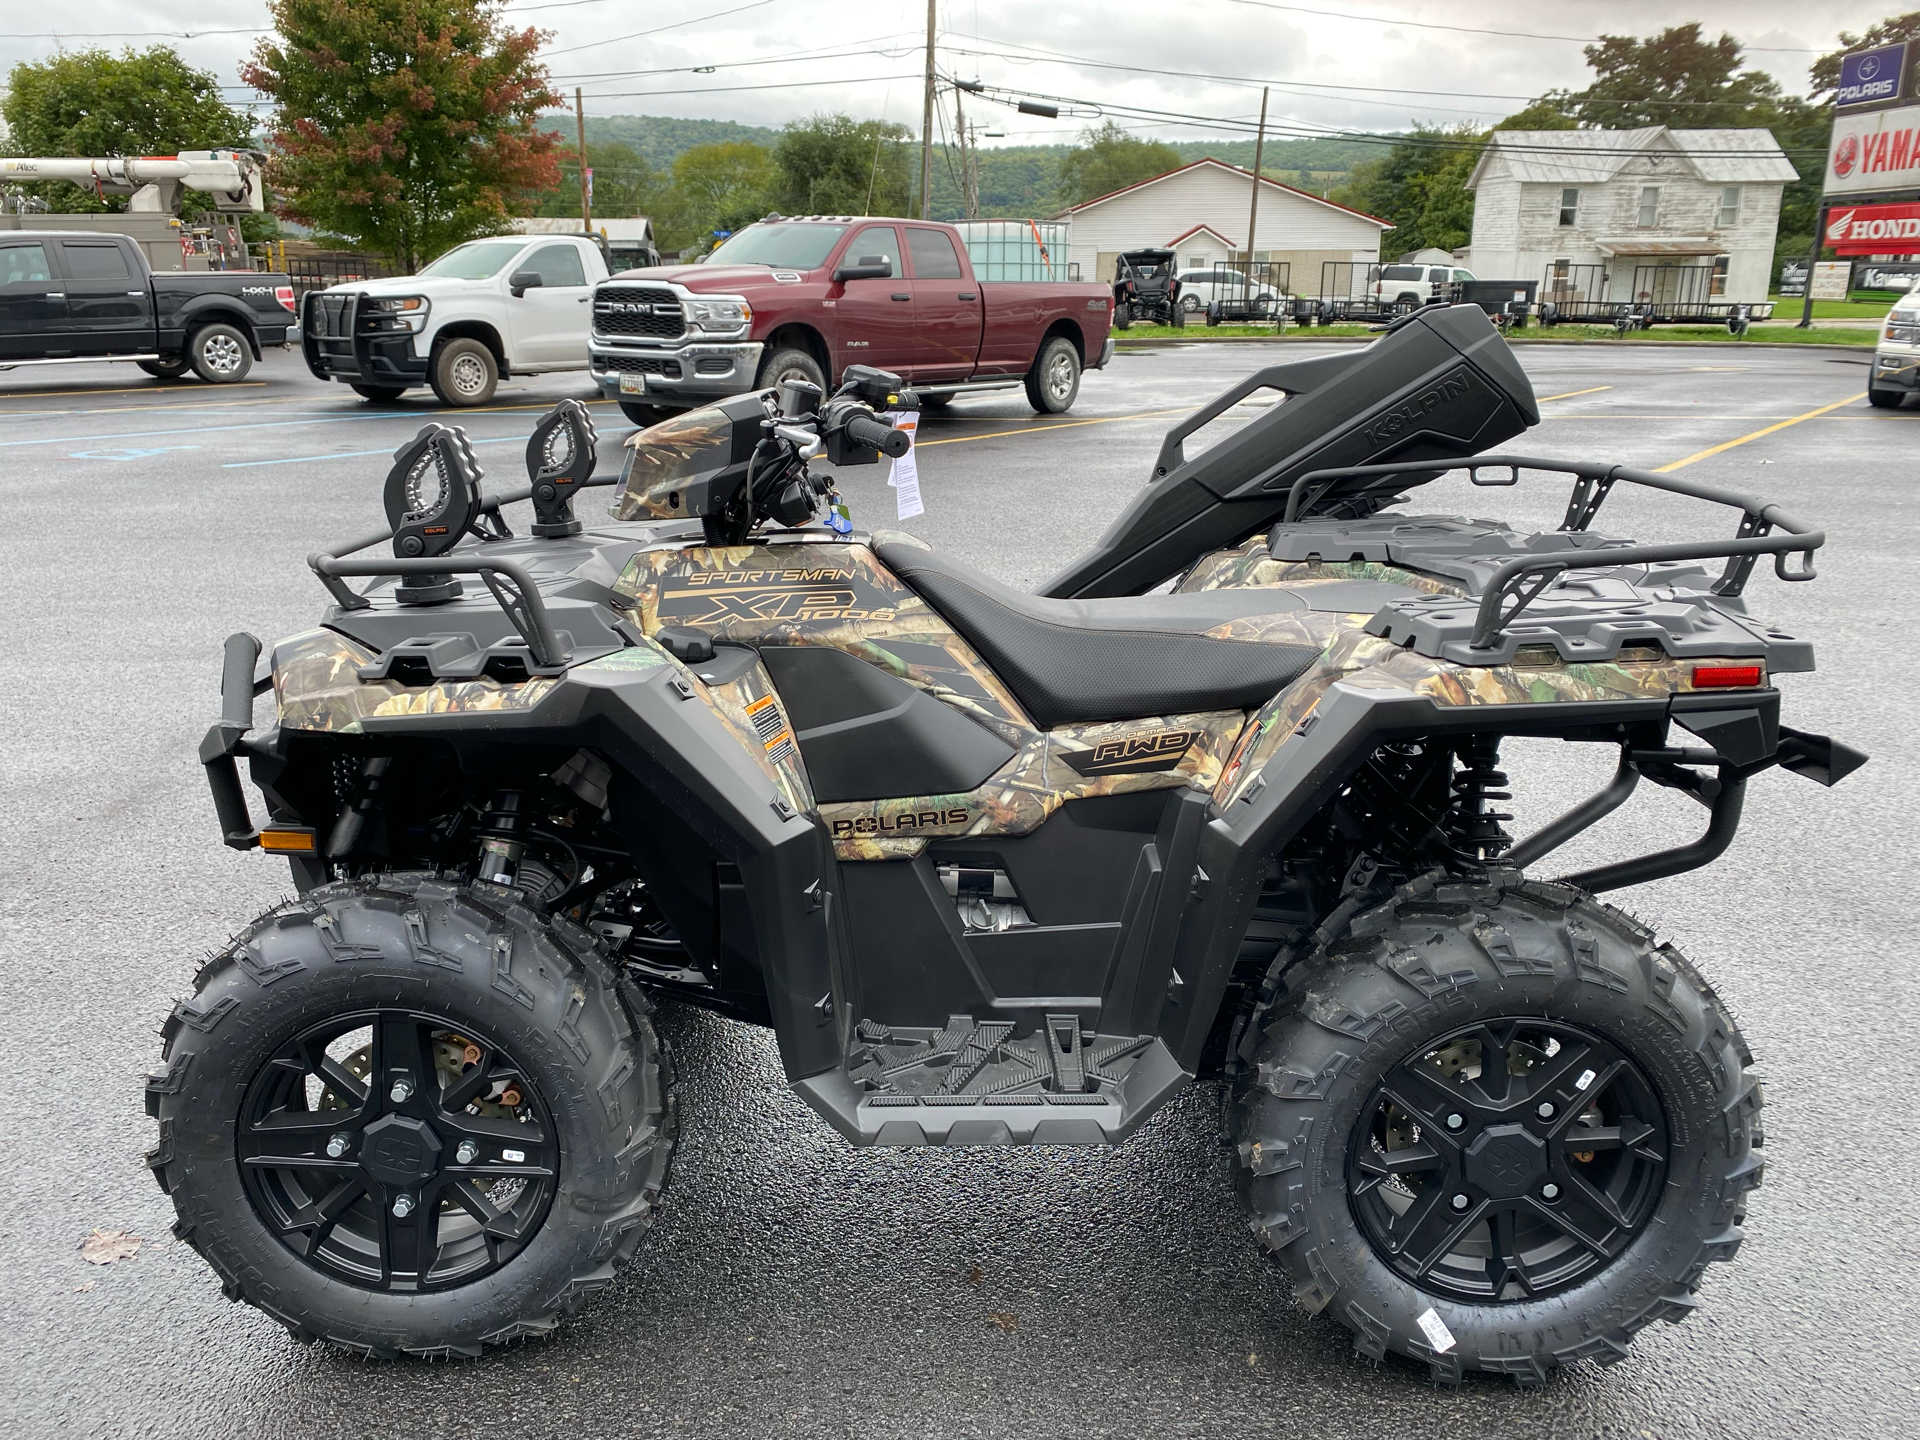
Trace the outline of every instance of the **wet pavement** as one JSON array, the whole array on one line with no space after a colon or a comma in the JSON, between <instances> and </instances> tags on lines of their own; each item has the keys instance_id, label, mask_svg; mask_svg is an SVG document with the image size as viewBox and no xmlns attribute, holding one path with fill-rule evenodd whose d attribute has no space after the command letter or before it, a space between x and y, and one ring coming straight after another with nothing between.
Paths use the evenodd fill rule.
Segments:
<instances>
[{"instance_id":1,"label":"wet pavement","mask_svg":"<svg viewBox=\"0 0 1920 1440\"><path fill-rule=\"evenodd\" d=\"M220 640L236 627L270 637L310 626L325 600L302 557L376 523L386 455L435 411L427 400L369 406L274 351L245 387L162 385L120 366L0 373L0 628L8 678L0 687L0 972L16 1002L0 1064L0 1159L15 1199L0 1211L0 1434L27 1436L1038 1436L1875 1436L1911 1432L1920 1386L1911 1102L1920 1074L1912 936L1916 834L1912 586L1920 414L1867 408L1865 354L1845 351L1614 346L1521 348L1547 418L1513 450L1659 466L1766 495L1829 533L1815 584L1754 580L1752 608L1817 642L1821 672L1783 678L1788 722L1868 749L1872 766L1831 792L1778 773L1755 782L1741 836L1719 865L1619 896L1701 962L1747 1030L1768 1084L1768 1173L1735 1264L1713 1267L1688 1323L1646 1331L1619 1367L1571 1371L1537 1394L1485 1379L1438 1391L1414 1365L1354 1361L1344 1329L1296 1310L1232 1205L1211 1088L1190 1090L1117 1151L853 1151L783 1088L769 1036L675 1006L662 1019L682 1076L683 1133L659 1222L617 1284L555 1335L466 1363L377 1365L296 1343L253 1310L228 1304L199 1258L167 1237L171 1212L140 1160L153 1135L139 1096L160 1021L201 958L288 888L276 862L221 847L194 749L216 709ZM920 467L929 513L904 527L1016 584L1035 584L1090 541L1144 477L1168 423L1255 367L1326 352L1319 345L1188 345L1123 352L1066 417L1037 421L1017 393L967 401L925 426ZM484 466L514 475L531 421L556 398L593 391L561 380L504 385L492 408L463 415ZM1585 749L1534 741L1511 755L1522 822L1552 813L1611 766ZM1691 803L1661 792L1569 853L1569 868L1684 837L1700 825ZM1731 533L1726 512L1619 491L1598 528L1654 540ZM1427 486L1410 506L1558 523L1565 488L1537 477L1514 489ZM894 524L882 468L842 472L858 525ZM95 1268L79 1248L96 1227L145 1237L133 1259ZM596 401L610 465L625 420Z\"/></svg>"}]
</instances>

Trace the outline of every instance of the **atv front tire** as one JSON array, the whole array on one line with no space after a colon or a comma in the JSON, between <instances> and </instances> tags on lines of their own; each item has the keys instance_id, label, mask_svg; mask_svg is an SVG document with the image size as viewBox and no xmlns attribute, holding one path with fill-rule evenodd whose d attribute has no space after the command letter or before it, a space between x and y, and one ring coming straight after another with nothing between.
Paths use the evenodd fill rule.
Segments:
<instances>
[{"instance_id":1,"label":"atv front tire","mask_svg":"<svg viewBox=\"0 0 1920 1440\"><path fill-rule=\"evenodd\" d=\"M148 1111L159 1119L159 1143L148 1163L179 1213L175 1233L210 1263L230 1299L246 1299L304 1340L325 1339L370 1357L478 1355L484 1346L551 1330L635 1251L664 1183L677 1126L669 1068L639 991L615 974L586 930L534 914L515 890L460 886L420 874L397 874L320 887L261 916L205 967L163 1027L165 1068L147 1086Z\"/></svg>"},{"instance_id":2,"label":"atv front tire","mask_svg":"<svg viewBox=\"0 0 1920 1440\"><path fill-rule=\"evenodd\" d=\"M1398 902L1357 918L1353 935L1291 971L1278 1016L1265 1027L1232 1109L1236 1188L1258 1237L1290 1275L1296 1300L1353 1330L1356 1351L1377 1361L1391 1352L1427 1363L1436 1379L1457 1383L1466 1371L1503 1372L1530 1386L1572 1361L1616 1362L1647 1323L1686 1318L1708 1263L1736 1254L1749 1193L1761 1180L1760 1084L1746 1072L1752 1057L1727 1011L1687 960L1620 912L1568 887L1532 883Z\"/></svg>"}]
</instances>

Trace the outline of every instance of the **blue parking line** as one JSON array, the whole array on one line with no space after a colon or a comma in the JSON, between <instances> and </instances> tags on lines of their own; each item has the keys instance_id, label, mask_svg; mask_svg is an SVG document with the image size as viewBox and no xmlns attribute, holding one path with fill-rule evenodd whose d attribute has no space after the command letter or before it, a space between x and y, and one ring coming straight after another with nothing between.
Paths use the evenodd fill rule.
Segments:
<instances>
[{"instance_id":1,"label":"blue parking line","mask_svg":"<svg viewBox=\"0 0 1920 1440\"><path fill-rule=\"evenodd\" d=\"M242 462L227 462L219 468L247 468L350 458L362 458L378 455L391 455L396 452L383 449L356 452L338 452L319 455L280 458ZM480 439L469 439L472 446L514 442L524 443L530 435L518 435ZM594 427L599 434L617 434L635 430L642 427L628 425L616 427Z\"/></svg>"}]
</instances>

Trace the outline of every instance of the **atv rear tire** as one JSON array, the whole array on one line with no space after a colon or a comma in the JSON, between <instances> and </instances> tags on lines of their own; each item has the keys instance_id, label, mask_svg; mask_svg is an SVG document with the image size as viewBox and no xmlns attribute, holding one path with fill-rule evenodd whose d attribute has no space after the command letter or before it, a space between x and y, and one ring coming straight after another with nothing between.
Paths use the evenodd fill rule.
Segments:
<instances>
[{"instance_id":1,"label":"atv rear tire","mask_svg":"<svg viewBox=\"0 0 1920 1440\"><path fill-rule=\"evenodd\" d=\"M1040 414L1060 414L1070 410L1076 398L1082 374L1080 356L1072 341L1063 336L1055 336L1043 344L1024 380L1025 392L1033 409Z\"/></svg>"},{"instance_id":2,"label":"atv rear tire","mask_svg":"<svg viewBox=\"0 0 1920 1440\"><path fill-rule=\"evenodd\" d=\"M148 1081L147 1103L161 1130L148 1164L179 1212L175 1233L208 1260L230 1299L246 1299L304 1340L325 1339L370 1357L478 1355L484 1346L551 1330L635 1251L665 1180L677 1124L669 1068L641 994L606 963L592 935L568 921L544 921L504 887L455 885L421 874L398 874L320 887L261 916L206 966L163 1027L165 1070Z\"/></svg>"},{"instance_id":3,"label":"atv rear tire","mask_svg":"<svg viewBox=\"0 0 1920 1440\"><path fill-rule=\"evenodd\" d=\"M1752 1057L1727 1011L1687 960L1620 912L1568 887L1526 883L1505 889L1444 887L1431 898L1400 901L1357 918L1353 935L1291 971L1281 1014L1265 1027L1232 1109L1236 1188L1259 1238L1291 1275L1295 1299L1352 1329L1358 1353L1378 1361L1391 1352L1428 1363L1435 1378L1454 1383L1470 1370L1506 1373L1525 1386L1576 1360L1613 1363L1648 1322L1686 1318L1707 1264L1736 1254L1749 1193L1761 1180L1760 1084L1746 1072ZM1580 1244L1575 1229L1601 1241L1598 1250Z\"/></svg>"}]
</instances>

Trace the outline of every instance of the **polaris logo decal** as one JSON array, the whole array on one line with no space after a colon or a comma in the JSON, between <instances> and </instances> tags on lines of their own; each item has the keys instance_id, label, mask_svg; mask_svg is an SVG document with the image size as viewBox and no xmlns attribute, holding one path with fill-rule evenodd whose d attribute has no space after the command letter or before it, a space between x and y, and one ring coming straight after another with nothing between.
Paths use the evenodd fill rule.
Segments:
<instances>
[{"instance_id":1,"label":"polaris logo decal","mask_svg":"<svg viewBox=\"0 0 1920 1440\"><path fill-rule=\"evenodd\" d=\"M969 811L964 806L942 809L928 810L898 815L872 815L833 820L831 828L835 838L909 833L927 829L964 825L969 817Z\"/></svg>"},{"instance_id":2,"label":"polaris logo decal","mask_svg":"<svg viewBox=\"0 0 1920 1440\"><path fill-rule=\"evenodd\" d=\"M1378 445L1421 426L1430 414L1469 392L1471 385L1467 369L1463 366L1423 389L1410 399L1395 406L1383 416L1365 428L1362 433L1371 444Z\"/></svg>"},{"instance_id":3,"label":"polaris logo decal","mask_svg":"<svg viewBox=\"0 0 1920 1440\"><path fill-rule=\"evenodd\" d=\"M1178 764L1199 734L1190 730L1173 730L1126 737L1102 742L1090 749L1062 752L1058 758L1082 776L1146 773L1169 770Z\"/></svg>"}]
</instances>

